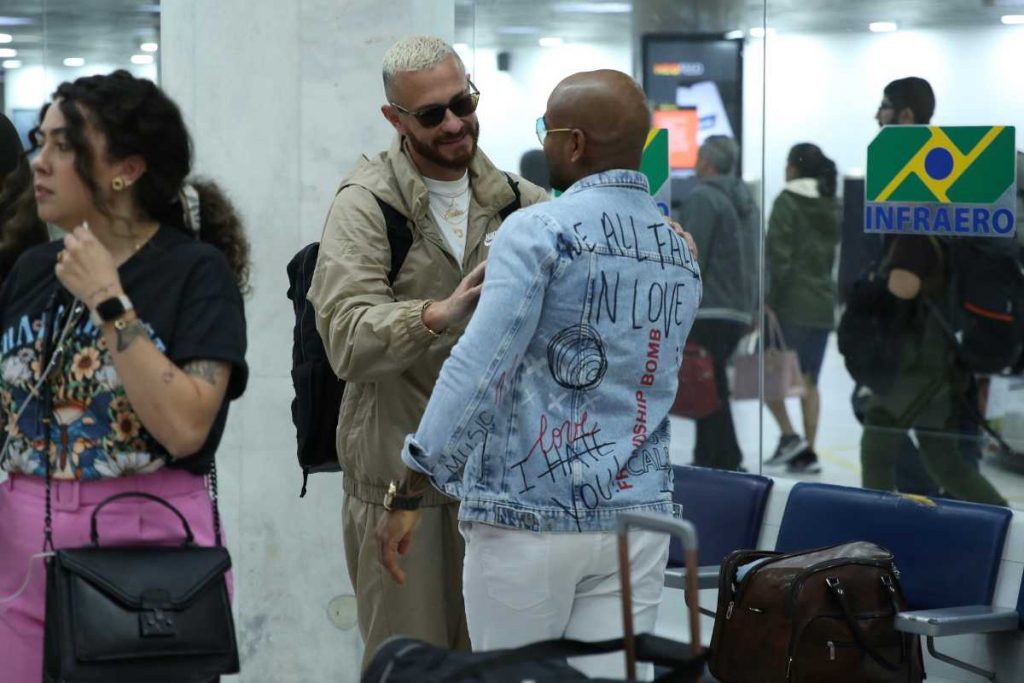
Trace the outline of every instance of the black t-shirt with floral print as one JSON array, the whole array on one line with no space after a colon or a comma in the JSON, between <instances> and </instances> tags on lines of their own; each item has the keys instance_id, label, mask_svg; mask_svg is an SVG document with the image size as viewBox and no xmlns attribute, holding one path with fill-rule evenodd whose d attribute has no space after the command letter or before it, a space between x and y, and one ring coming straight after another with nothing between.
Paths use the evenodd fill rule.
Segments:
<instances>
[{"instance_id":1,"label":"black t-shirt with floral print","mask_svg":"<svg viewBox=\"0 0 1024 683\"><path fill-rule=\"evenodd\" d=\"M229 401L241 395L247 382L245 318L241 294L223 254L212 246L193 239L173 227L161 226L152 239L118 269L122 285L155 345L178 366L193 360L227 361L232 365L229 390L204 446L193 456L172 462L166 450L145 429L129 401L99 329L90 322L87 312L79 317L63 345L65 352L49 381L54 418L51 422L49 450L54 479L92 480L152 472L166 465L199 473L208 473L225 425ZM44 476L46 439L41 418L42 402L29 393L40 377L44 318L59 284L53 271L62 243L57 241L29 249L19 258L0 291L0 411L7 441L2 468L8 472ZM57 300L55 322L57 333L75 312L65 291ZM14 419L28 400L19 420Z\"/></svg>"}]
</instances>

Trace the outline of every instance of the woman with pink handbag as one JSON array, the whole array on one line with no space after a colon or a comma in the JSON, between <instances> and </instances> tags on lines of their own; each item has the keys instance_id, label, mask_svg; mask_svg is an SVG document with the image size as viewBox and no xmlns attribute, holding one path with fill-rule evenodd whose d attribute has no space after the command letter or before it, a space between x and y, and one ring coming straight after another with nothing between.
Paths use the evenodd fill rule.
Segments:
<instances>
[{"instance_id":1,"label":"woman with pink handbag","mask_svg":"<svg viewBox=\"0 0 1024 683\"><path fill-rule=\"evenodd\" d=\"M817 384L829 333L834 328L836 288L832 273L840 232L837 204L835 198L837 174L835 165L816 145L801 142L791 149L787 158L785 188L773 204L765 244L768 290L765 300L777 318L781 337L797 355L805 388L801 400L804 436L797 435L782 398L765 399L782 432L778 446L766 465L784 466L791 473L820 473L820 465L814 446L820 411L820 399Z\"/></svg>"}]
</instances>

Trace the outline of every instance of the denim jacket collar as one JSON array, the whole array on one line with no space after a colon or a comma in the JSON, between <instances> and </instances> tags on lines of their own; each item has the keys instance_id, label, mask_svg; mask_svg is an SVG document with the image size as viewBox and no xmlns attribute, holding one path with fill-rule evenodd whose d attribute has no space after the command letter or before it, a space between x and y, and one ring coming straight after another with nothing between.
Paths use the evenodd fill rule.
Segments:
<instances>
[{"instance_id":1,"label":"denim jacket collar","mask_svg":"<svg viewBox=\"0 0 1024 683\"><path fill-rule=\"evenodd\" d=\"M602 187L621 187L639 190L645 193L649 193L649 184L646 176L639 171L624 169L614 169L589 175L579 180L567 189L564 195L571 195L588 189Z\"/></svg>"}]
</instances>

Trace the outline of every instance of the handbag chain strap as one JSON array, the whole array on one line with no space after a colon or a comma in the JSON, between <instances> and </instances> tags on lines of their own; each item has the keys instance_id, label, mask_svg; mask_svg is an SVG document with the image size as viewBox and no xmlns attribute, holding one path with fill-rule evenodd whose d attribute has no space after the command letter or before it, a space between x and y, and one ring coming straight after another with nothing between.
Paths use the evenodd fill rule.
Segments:
<instances>
[{"instance_id":1,"label":"handbag chain strap","mask_svg":"<svg viewBox=\"0 0 1024 683\"><path fill-rule=\"evenodd\" d=\"M210 495L214 529L215 543L218 547L222 546L221 527L219 508L216 461L214 456L211 460L211 466L207 478L208 490Z\"/></svg>"},{"instance_id":2,"label":"handbag chain strap","mask_svg":"<svg viewBox=\"0 0 1024 683\"><path fill-rule=\"evenodd\" d=\"M45 491L44 526L44 552L54 552L52 516L52 467L50 451L52 443L51 430L53 414L53 396L48 374L56 369L56 364L52 362L54 355L61 352L60 348L71 330L76 324L82 310L80 302L76 299L69 308L72 312L54 348L50 349L58 308L56 296L52 298L46 314L43 327L44 337L41 370L44 374L40 388L43 407L44 449ZM219 512L216 462L214 457L206 480L211 502L216 547L222 546L221 524Z\"/></svg>"}]
</instances>

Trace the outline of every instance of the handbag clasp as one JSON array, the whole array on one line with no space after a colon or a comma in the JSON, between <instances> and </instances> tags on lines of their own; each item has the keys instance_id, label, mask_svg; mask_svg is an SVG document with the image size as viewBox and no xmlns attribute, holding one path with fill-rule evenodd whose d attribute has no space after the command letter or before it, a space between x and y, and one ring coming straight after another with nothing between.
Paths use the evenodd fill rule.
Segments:
<instances>
[{"instance_id":1,"label":"handbag clasp","mask_svg":"<svg viewBox=\"0 0 1024 683\"><path fill-rule=\"evenodd\" d=\"M152 608L144 611L139 614L140 631L141 636L145 638L154 637L172 637L177 635L175 620L173 613L164 610L159 608Z\"/></svg>"}]
</instances>

